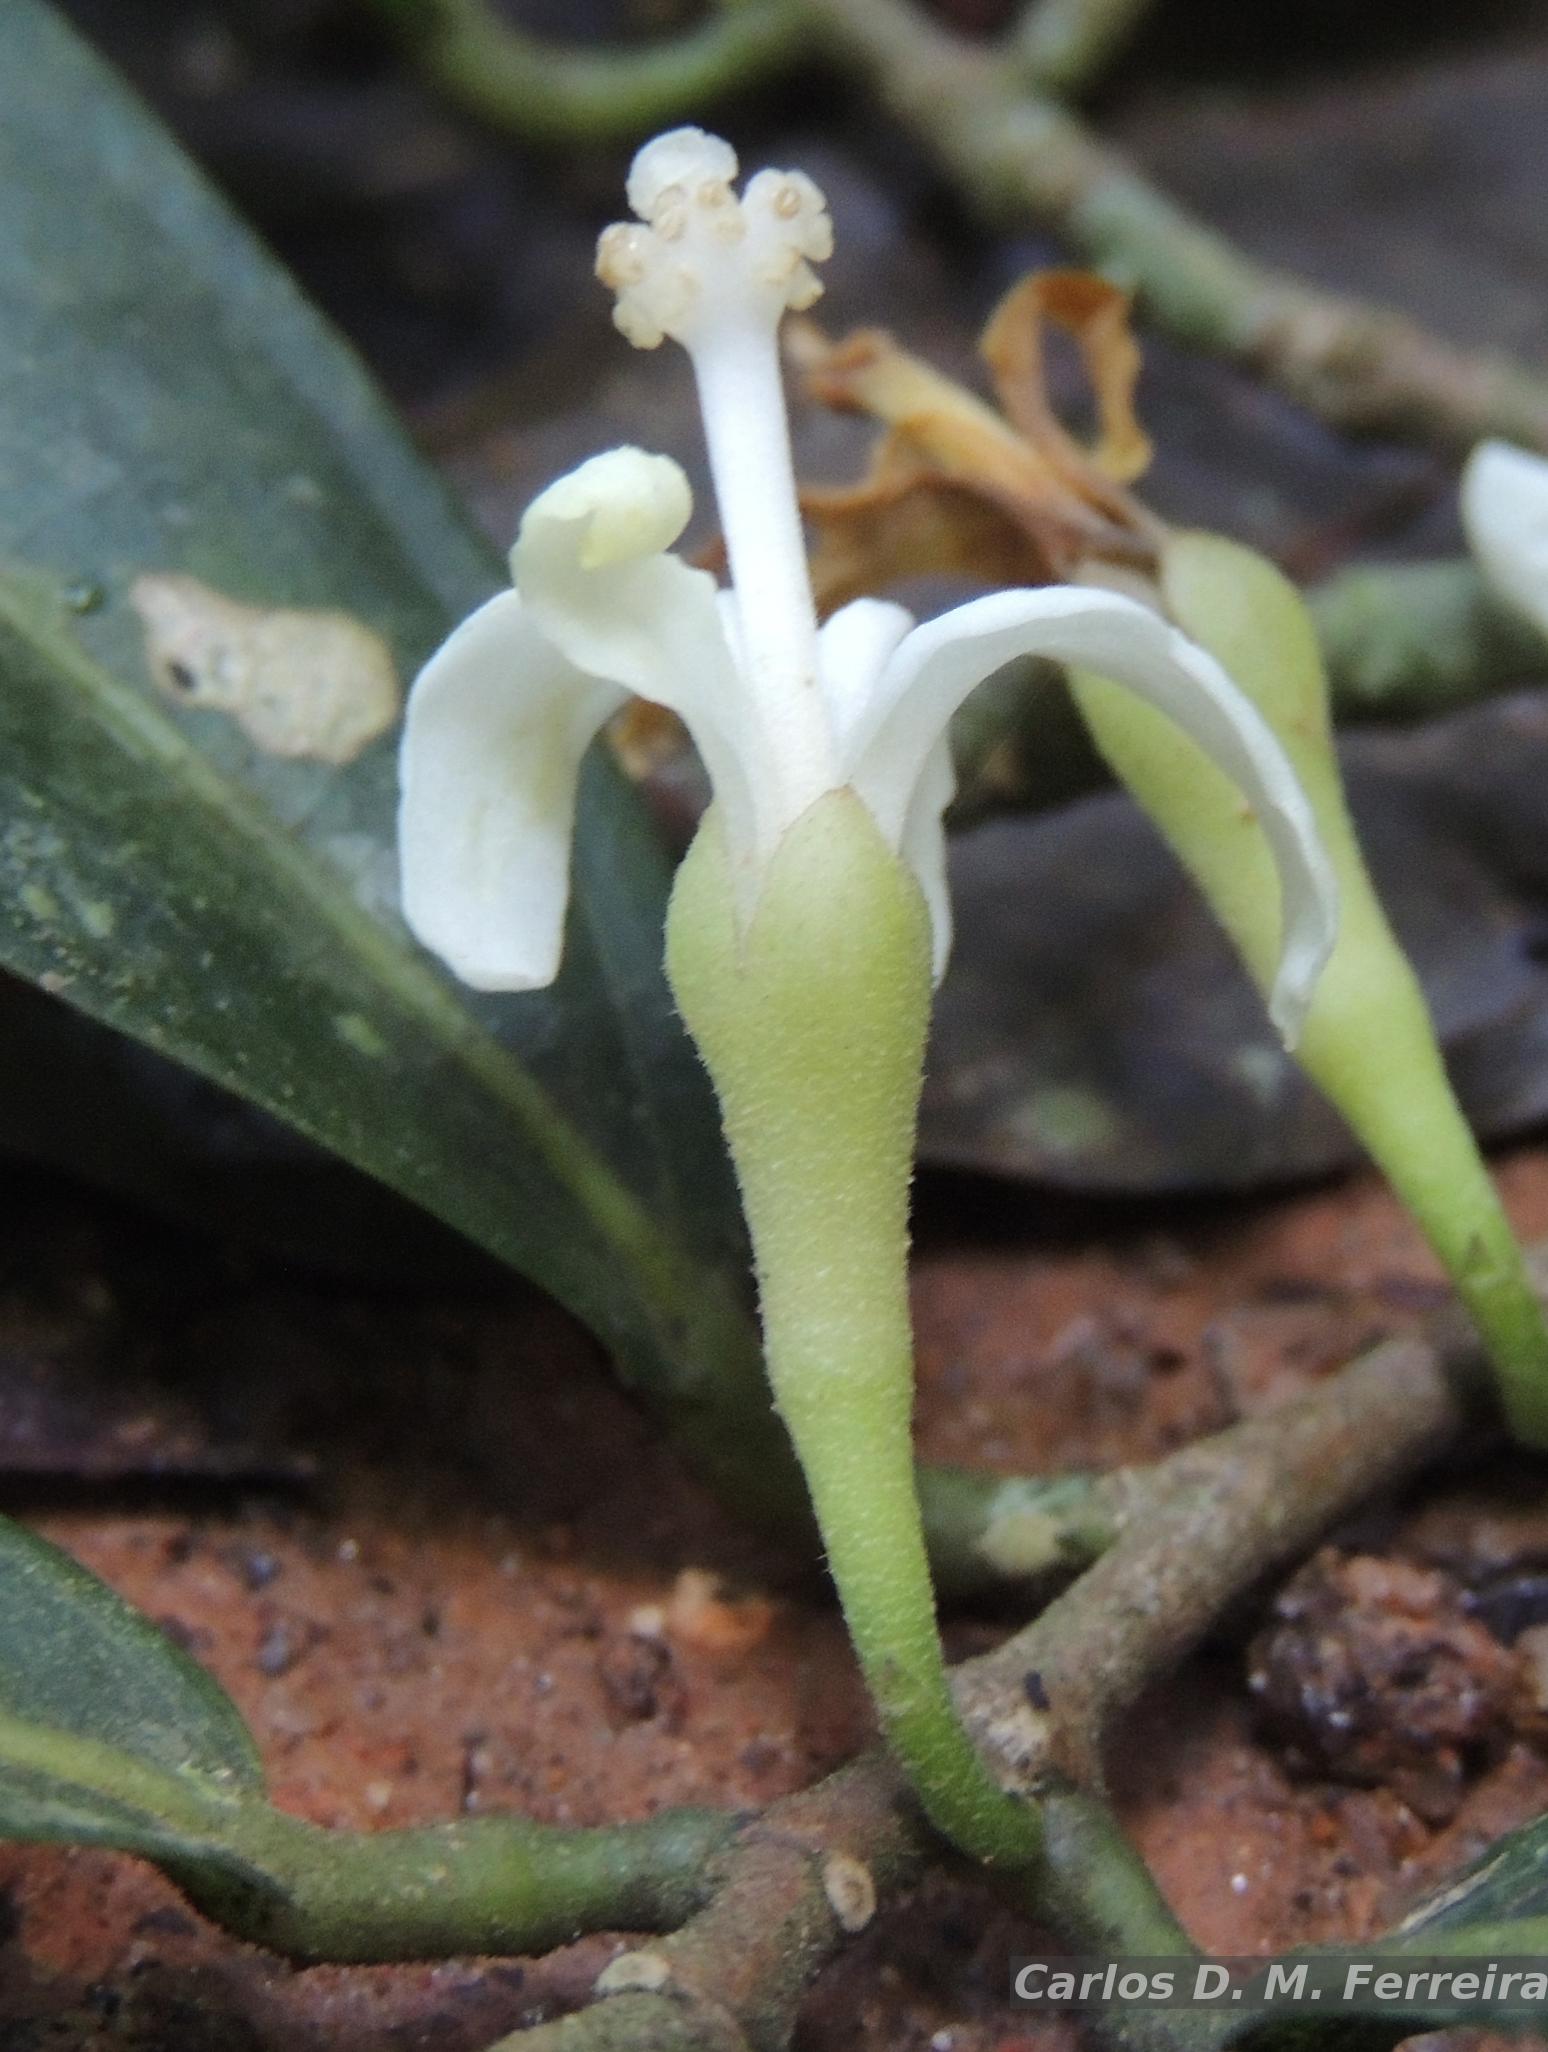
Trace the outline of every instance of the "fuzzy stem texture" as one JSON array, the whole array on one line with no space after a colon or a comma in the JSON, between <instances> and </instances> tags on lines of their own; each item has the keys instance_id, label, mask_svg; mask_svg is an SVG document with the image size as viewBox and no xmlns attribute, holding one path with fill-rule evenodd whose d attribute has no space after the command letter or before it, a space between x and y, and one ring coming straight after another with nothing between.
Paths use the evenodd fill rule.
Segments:
<instances>
[{"instance_id":1,"label":"fuzzy stem texture","mask_svg":"<svg viewBox=\"0 0 1548 2052\"><path fill-rule=\"evenodd\" d=\"M640 1930L669 1930L697 1911L714 1891L718 1860L736 1839L737 1820L728 1814L682 1810L630 1825L568 1830L512 1817L477 1817L421 1828L375 1833L328 1832L264 1805L251 1805L226 1822L220 1842L266 1877L267 1887L235 1885L207 1860L181 1870L170 1859L161 1862L203 1911L242 1937L302 1962L382 1962L441 1958L460 1953L540 1952L607 1925Z\"/></svg>"},{"instance_id":2,"label":"fuzzy stem texture","mask_svg":"<svg viewBox=\"0 0 1548 2052\"><path fill-rule=\"evenodd\" d=\"M1521 1439L1548 1446L1548 1329L1527 1278L1520 1249L1449 1083L1422 993L1371 886L1345 802L1329 721L1327 687L1311 619L1291 584L1253 552L1208 535L1182 535L1165 548L1162 585L1168 608L1183 630L1217 656L1274 727L1310 799L1337 873L1341 899L1340 940L1320 983L1296 1053L1304 1069L1336 1105L1420 1224L1487 1343L1510 1424ZM1232 788L1186 739L1111 683L1081 678L1073 688L1100 748L1200 884L1260 986L1269 987L1279 949L1278 893L1264 837Z\"/></svg>"},{"instance_id":3,"label":"fuzzy stem texture","mask_svg":"<svg viewBox=\"0 0 1548 2052\"><path fill-rule=\"evenodd\" d=\"M667 966L677 1000L718 1092L754 1247L770 1382L804 1468L848 1626L889 1740L935 1826L971 1855L1006 1867L1036 1861L1041 1842L1035 1815L999 1791L957 1719L946 1680L914 1480L911 1433L913 1354L907 1287L907 1206L930 989L930 927L921 894L855 794L838 790L820 799L788 831L761 880L751 920L739 933L731 868L713 811L679 873L669 912Z\"/></svg>"}]
</instances>

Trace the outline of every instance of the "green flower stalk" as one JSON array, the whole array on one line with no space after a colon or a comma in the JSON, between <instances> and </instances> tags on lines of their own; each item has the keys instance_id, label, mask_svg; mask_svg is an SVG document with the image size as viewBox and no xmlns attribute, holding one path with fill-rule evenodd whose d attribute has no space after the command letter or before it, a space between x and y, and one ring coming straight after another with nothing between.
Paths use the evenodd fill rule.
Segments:
<instances>
[{"instance_id":1,"label":"green flower stalk","mask_svg":"<svg viewBox=\"0 0 1548 2052\"><path fill-rule=\"evenodd\" d=\"M1337 875L1341 910L1338 943L1317 987L1294 1051L1302 1067L1337 1107L1421 1226L1486 1341L1511 1429L1529 1443L1548 1446L1548 1330L1499 1198L1448 1081L1424 998L1376 897L1349 817L1333 742L1326 680L1313 623L1296 590L1271 566L1247 548L1204 534L1177 534L1163 547L1161 593L1172 619L1227 667L1273 728L1306 791ZM1280 945L1276 881L1266 838L1236 792L1195 747L1113 685L1086 675L1072 680L1076 699L1104 756L1159 827L1199 884L1260 985L1268 988Z\"/></svg>"},{"instance_id":2,"label":"green flower stalk","mask_svg":"<svg viewBox=\"0 0 1548 2052\"><path fill-rule=\"evenodd\" d=\"M716 1085L756 1255L767 1366L778 1406L797 1446L855 1644L890 1742L938 1824L958 1845L984 1859L1022 1863L1038 1851L1034 1817L997 1790L958 1725L947 1690L912 1472L913 1349L907 1289L908 1197L931 987L930 923L922 895L853 791L830 791L787 832L768 870L746 933L740 932L726 839L712 810L679 873L667 923L667 968L681 1011Z\"/></svg>"},{"instance_id":3,"label":"green flower stalk","mask_svg":"<svg viewBox=\"0 0 1548 2052\"><path fill-rule=\"evenodd\" d=\"M777 338L784 311L812 303L832 235L821 194L802 174L763 171L735 192L736 158L723 141L683 129L645 146L628 179L635 220L606 231L598 271L618 295L617 326L639 347L677 340L693 362L729 565L729 589L669 553L690 516L689 486L675 462L631 448L601 454L546 489L527 511L511 558L514 584L466 620L415 681L404 726L400 839L405 914L418 936L471 984L524 989L552 979L562 947L575 786L581 754L600 724L634 693L681 713L706 765L716 799L681 871L668 914L668 973L717 1093L751 1231L771 1384L806 1474L848 1626L888 1738L934 1824L968 1853L1011 1869L1039 1858L1037 1815L1000 1792L955 1713L942 1656L912 1471L913 1358L907 1287L907 1203L930 993L951 944L942 817L953 787L945 730L956 707L994 668L1027 653L1101 670L1189 732L1262 820L1283 899L1285 940L1273 981L1275 1014L1293 1028L1332 945L1336 893L1308 804L1268 726L1212 658L1146 607L1114 593L1071 587L999 592L918 627L903 607L860 598L818 628L791 465Z\"/></svg>"}]
</instances>

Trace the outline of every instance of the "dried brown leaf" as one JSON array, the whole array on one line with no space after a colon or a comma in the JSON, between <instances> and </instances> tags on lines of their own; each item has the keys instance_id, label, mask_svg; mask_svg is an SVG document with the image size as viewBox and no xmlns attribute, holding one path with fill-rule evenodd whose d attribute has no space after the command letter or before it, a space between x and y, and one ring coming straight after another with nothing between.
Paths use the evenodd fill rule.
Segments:
<instances>
[{"instance_id":1,"label":"dried brown leaf","mask_svg":"<svg viewBox=\"0 0 1548 2052\"><path fill-rule=\"evenodd\" d=\"M1005 295L983 331L979 346L1007 420L1086 496L1103 480L1125 485L1144 473L1151 460L1152 446L1137 417L1134 397L1143 359L1130 324L1131 298L1101 276L1080 270L1054 270L1030 274ZM1049 404L1043 335L1049 325L1068 334L1078 346L1097 408L1098 440L1089 451L1062 427ZM1121 518L1135 510L1127 494L1103 494L1094 501Z\"/></svg>"},{"instance_id":2,"label":"dried brown leaf","mask_svg":"<svg viewBox=\"0 0 1548 2052\"><path fill-rule=\"evenodd\" d=\"M801 502L814 534L813 582L823 612L912 576L959 573L989 583L1023 584L1065 580L1093 561L1145 567L1152 554L1155 523L1124 487L1149 461L1150 447L1133 409L1140 355L1129 328L1128 298L1104 280L1082 272L1054 271L1031 275L1005 296L986 329L981 346L1004 412L907 351L883 330L867 329L833 341L811 322L792 323L786 345L811 397L833 410L866 413L884 426L866 474L852 485L806 489ZM1080 349L1097 404L1098 438L1090 452L1060 424L1048 399L1044 339L1049 326L1069 333Z\"/></svg>"}]
</instances>

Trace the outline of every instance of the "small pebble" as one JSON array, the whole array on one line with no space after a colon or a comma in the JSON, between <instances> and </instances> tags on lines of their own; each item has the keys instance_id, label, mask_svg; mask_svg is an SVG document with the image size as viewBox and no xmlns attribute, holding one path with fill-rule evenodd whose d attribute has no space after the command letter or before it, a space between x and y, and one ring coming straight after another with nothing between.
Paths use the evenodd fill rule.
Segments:
<instances>
[{"instance_id":1,"label":"small pebble","mask_svg":"<svg viewBox=\"0 0 1548 2052\"><path fill-rule=\"evenodd\" d=\"M238 1555L236 1563L237 1570L245 1586L255 1592L265 1589L283 1573L281 1561L272 1553L260 1549L244 1550Z\"/></svg>"},{"instance_id":2,"label":"small pebble","mask_svg":"<svg viewBox=\"0 0 1548 2052\"><path fill-rule=\"evenodd\" d=\"M290 1671L300 1658L300 1650L287 1624L279 1620L267 1630L259 1646L255 1663L261 1673L270 1678L276 1678Z\"/></svg>"}]
</instances>

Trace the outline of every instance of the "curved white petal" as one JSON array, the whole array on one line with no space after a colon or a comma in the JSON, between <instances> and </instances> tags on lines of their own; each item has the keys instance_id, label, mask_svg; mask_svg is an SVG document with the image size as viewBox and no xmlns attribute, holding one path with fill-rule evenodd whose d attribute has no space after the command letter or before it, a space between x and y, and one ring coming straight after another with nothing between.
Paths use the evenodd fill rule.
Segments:
<instances>
[{"instance_id":1,"label":"curved white petal","mask_svg":"<svg viewBox=\"0 0 1548 2052\"><path fill-rule=\"evenodd\" d=\"M1279 872L1283 907L1281 959L1270 1000L1270 1012L1286 1041L1293 1041L1336 936L1338 889L1305 795L1268 724L1212 657L1147 608L1121 595L1076 586L994 593L917 628L899 645L848 738L846 773L895 847L901 842L926 767L955 709L987 675L1015 657L1031 655L1090 670L1125 686L1172 719L1239 788L1261 822Z\"/></svg>"},{"instance_id":2,"label":"curved white petal","mask_svg":"<svg viewBox=\"0 0 1548 2052\"><path fill-rule=\"evenodd\" d=\"M1469 544L1485 577L1498 594L1548 635L1548 460L1502 441L1491 439L1474 448L1463 469L1460 491L1461 513Z\"/></svg>"},{"instance_id":3,"label":"curved white petal","mask_svg":"<svg viewBox=\"0 0 1548 2052\"><path fill-rule=\"evenodd\" d=\"M734 856L746 864L771 847L761 734L724 630L714 579L667 553L688 520L692 500L685 475L671 458L622 447L591 459L547 488L528 508L511 555L512 576L535 622L577 670L671 709L687 724L709 775Z\"/></svg>"},{"instance_id":4,"label":"curved white petal","mask_svg":"<svg viewBox=\"0 0 1548 2052\"><path fill-rule=\"evenodd\" d=\"M852 601L829 618L818 634L819 679L838 757L848 763L850 738L872 704L883 669L915 624L913 614L896 602L866 597ZM943 814L955 793L956 777L948 743L943 735L928 755L893 844L921 886L931 920L934 977L938 983L950 953L952 927Z\"/></svg>"},{"instance_id":5,"label":"curved white petal","mask_svg":"<svg viewBox=\"0 0 1548 2052\"><path fill-rule=\"evenodd\" d=\"M624 701L624 692L580 670L554 647L516 592L503 592L470 616L427 663L409 693L400 753L399 843L404 917L417 938L467 984L483 990L522 990L548 985L558 971L569 890L571 833L580 760L599 726Z\"/></svg>"},{"instance_id":6,"label":"curved white petal","mask_svg":"<svg viewBox=\"0 0 1548 2052\"><path fill-rule=\"evenodd\" d=\"M930 917L932 933L932 973L938 984L948 964L953 935L953 920L947 866L947 839L943 816L956 792L956 775L948 740L943 734L928 755L902 827L899 852L920 885Z\"/></svg>"},{"instance_id":7,"label":"curved white petal","mask_svg":"<svg viewBox=\"0 0 1548 2052\"><path fill-rule=\"evenodd\" d=\"M847 739L871 704L881 672L915 623L913 613L894 601L863 597L844 605L829 618L817 634L817 664L819 685L834 742L841 758L846 755Z\"/></svg>"},{"instance_id":8,"label":"curved white petal","mask_svg":"<svg viewBox=\"0 0 1548 2052\"><path fill-rule=\"evenodd\" d=\"M847 777L854 760L854 735L874 705L881 674L914 626L914 613L891 599L851 599L817 633L817 671L838 757ZM914 872L930 914L934 980L941 981L951 949L951 892L946 884L946 831L942 815L957 792L957 777L946 738L942 734L928 754L899 824L892 818L884 829L900 857Z\"/></svg>"}]
</instances>

